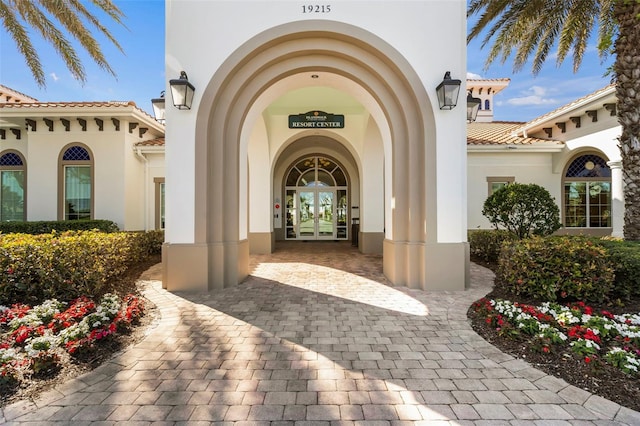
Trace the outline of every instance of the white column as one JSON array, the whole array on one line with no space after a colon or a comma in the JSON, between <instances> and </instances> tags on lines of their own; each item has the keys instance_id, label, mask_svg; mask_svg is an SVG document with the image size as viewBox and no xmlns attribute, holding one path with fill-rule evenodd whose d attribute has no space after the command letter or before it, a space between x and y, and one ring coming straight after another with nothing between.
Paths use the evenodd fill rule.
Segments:
<instances>
[{"instance_id":1,"label":"white column","mask_svg":"<svg viewBox=\"0 0 640 426\"><path fill-rule=\"evenodd\" d=\"M611 208L612 220L612 236L621 238L623 237L624 217L624 196L622 172L622 165L621 161L610 161L606 163L611 168L611 190L612 204Z\"/></svg>"}]
</instances>

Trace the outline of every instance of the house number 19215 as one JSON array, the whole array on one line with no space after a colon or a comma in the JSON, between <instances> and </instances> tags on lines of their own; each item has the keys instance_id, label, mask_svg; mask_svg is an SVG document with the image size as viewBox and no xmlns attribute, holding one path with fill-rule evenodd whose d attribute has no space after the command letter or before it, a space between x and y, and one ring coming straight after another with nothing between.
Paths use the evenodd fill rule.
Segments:
<instances>
[{"instance_id":1,"label":"house number 19215","mask_svg":"<svg viewBox=\"0 0 640 426\"><path fill-rule=\"evenodd\" d=\"M331 10L331 5L303 5L302 8L302 13L329 13Z\"/></svg>"}]
</instances>

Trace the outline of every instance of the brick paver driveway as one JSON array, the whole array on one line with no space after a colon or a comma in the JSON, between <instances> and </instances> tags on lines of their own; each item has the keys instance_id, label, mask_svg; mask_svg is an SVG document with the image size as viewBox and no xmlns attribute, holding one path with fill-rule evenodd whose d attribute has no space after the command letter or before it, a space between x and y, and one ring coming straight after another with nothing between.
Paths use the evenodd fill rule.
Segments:
<instances>
[{"instance_id":1,"label":"brick paver driveway","mask_svg":"<svg viewBox=\"0 0 640 426\"><path fill-rule=\"evenodd\" d=\"M252 274L243 284L212 294L172 294L161 289L156 268L143 277L144 294L157 305L161 318L154 324L145 340L88 374L59 386L33 402L21 402L5 408L1 420L11 423L122 424L282 424L311 425L346 424L381 425L389 424L568 425L640 424L640 414L557 380L497 350L472 331L466 319L466 310L472 302L489 291L493 275L485 269L472 264L472 288L464 292L431 293L389 286L381 272L381 257L363 255L344 242L281 244L273 255L252 256Z\"/></svg>"}]
</instances>

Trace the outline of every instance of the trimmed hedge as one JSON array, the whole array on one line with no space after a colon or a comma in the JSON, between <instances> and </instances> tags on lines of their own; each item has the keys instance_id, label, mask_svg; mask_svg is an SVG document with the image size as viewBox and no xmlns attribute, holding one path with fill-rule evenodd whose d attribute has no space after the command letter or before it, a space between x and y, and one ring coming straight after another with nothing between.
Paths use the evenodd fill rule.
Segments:
<instances>
[{"instance_id":1,"label":"trimmed hedge","mask_svg":"<svg viewBox=\"0 0 640 426\"><path fill-rule=\"evenodd\" d=\"M497 264L499 259L502 246L505 241L512 241L518 238L511 232L504 230L474 230L468 232L468 238L471 257L489 263Z\"/></svg>"},{"instance_id":2,"label":"trimmed hedge","mask_svg":"<svg viewBox=\"0 0 640 426\"><path fill-rule=\"evenodd\" d=\"M506 242L503 246L496 275L496 285L501 286L516 294L534 298L543 301L569 301L578 300L588 302L600 302L608 298L614 283L614 271L605 248L589 239L578 237L552 237L546 238L534 237L529 239Z\"/></svg>"},{"instance_id":3,"label":"trimmed hedge","mask_svg":"<svg viewBox=\"0 0 640 426\"><path fill-rule=\"evenodd\" d=\"M107 233L95 231L70 231L62 233L54 232L40 235L18 234L0 235L0 304L6 305L18 302L33 304L52 298L67 301L83 295L91 297L98 297L108 291L108 285L110 281L120 276L133 264L147 258L151 254L159 252L161 232L143 233L131 233L127 232Z\"/></svg>"},{"instance_id":4,"label":"trimmed hedge","mask_svg":"<svg viewBox=\"0 0 640 426\"><path fill-rule=\"evenodd\" d=\"M117 224L109 220L69 220L65 221L42 221L20 222L0 222L0 234L7 234L16 233L37 235L38 234L47 234L55 231L57 232L91 230L97 230L110 233L119 231Z\"/></svg>"},{"instance_id":5,"label":"trimmed hedge","mask_svg":"<svg viewBox=\"0 0 640 426\"><path fill-rule=\"evenodd\" d=\"M608 253L610 262L615 271L615 278L613 288L611 294L611 299L617 299L628 300L632 298L640 298L640 242L615 240L609 239L600 239L595 242L605 248Z\"/></svg>"}]
</instances>

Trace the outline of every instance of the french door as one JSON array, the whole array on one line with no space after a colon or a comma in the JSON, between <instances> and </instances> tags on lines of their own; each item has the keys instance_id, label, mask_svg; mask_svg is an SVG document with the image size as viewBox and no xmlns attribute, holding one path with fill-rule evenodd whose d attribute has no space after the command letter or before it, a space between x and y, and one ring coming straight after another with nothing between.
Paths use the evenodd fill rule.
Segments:
<instances>
[{"instance_id":1,"label":"french door","mask_svg":"<svg viewBox=\"0 0 640 426\"><path fill-rule=\"evenodd\" d=\"M286 208L287 228L286 235L287 239L310 240L332 240L347 239L346 214L346 190L338 189L316 188L312 189L287 189L287 204Z\"/></svg>"}]
</instances>

